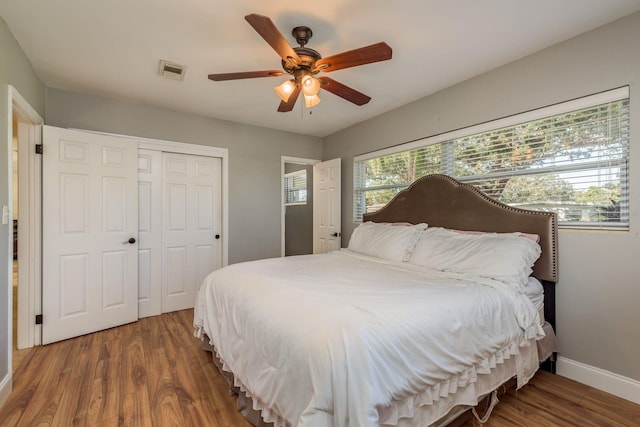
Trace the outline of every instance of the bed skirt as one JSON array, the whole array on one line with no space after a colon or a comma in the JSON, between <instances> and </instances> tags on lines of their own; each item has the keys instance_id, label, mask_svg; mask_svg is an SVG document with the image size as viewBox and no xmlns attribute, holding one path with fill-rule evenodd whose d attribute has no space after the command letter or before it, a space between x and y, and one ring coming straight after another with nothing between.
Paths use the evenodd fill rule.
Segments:
<instances>
[{"instance_id":1,"label":"bed skirt","mask_svg":"<svg viewBox=\"0 0 640 427\"><path fill-rule=\"evenodd\" d=\"M239 387L235 386L233 374L224 370L215 350L209 343L208 337L204 336L203 343L203 348L211 353L214 364L228 384L230 394L236 395L236 408L253 427L273 427L273 423L265 422L262 418L259 410L254 409L252 400ZM504 363L497 366L493 369L491 375L478 375L478 381L470 385L465 398L471 401L478 402L484 396L497 389L514 377L516 370L516 358L504 359ZM461 397L455 394L439 400L433 404L442 407L437 410L446 414L432 426L443 427L453 421L467 411L471 409L472 405L454 405L452 401ZM554 357L558 350L557 339L550 324L546 321L543 326L546 336L538 341L535 349L541 362ZM425 406L417 409L414 418L401 418L396 427L412 427L416 425L420 425L421 411L432 411L433 407ZM450 408L454 408L443 411L441 408ZM526 351L527 347L520 349ZM533 346L529 350L534 351Z\"/></svg>"},{"instance_id":2,"label":"bed skirt","mask_svg":"<svg viewBox=\"0 0 640 427\"><path fill-rule=\"evenodd\" d=\"M223 369L221 360L218 358L214 348L209 343L208 337L204 336L203 343L203 348L211 353L214 364L219 372L228 383L230 395L236 395L236 408L250 424L256 427L272 427L274 423L268 423L263 421L259 410L253 409L252 400L239 388L234 385L234 379L233 374Z\"/></svg>"}]
</instances>

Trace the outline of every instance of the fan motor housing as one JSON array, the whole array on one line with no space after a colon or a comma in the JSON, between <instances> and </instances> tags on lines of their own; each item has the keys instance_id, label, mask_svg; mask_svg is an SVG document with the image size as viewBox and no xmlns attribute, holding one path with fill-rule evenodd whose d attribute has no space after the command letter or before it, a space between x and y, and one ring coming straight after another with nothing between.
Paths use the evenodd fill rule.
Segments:
<instances>
[{"instance_id":1,"label":"fan motor housing","mask_svg":"<svg viewBox=\"0 0 640 427\"><path fill-rule=\"evenodd\" d=\"M313 69L317 60L321 59L320 53L313 49L305 47L309 40L313 34L311 29L306 26L298 26L293 28L292 35L300 46L298 47L292 47L300 59L300 63L296 63L291 57L286 61L282 59L282 66L285 71L290 74L294 74L296 70L301 68L310 70Z\"/></svg>"},{"instance_id":2,"label":"fan motor housing","mask_svg":"<svg viewBox=\"0 0 640 427\"><path fill-rule=\"evenodd\" d=\"M312 49L304 47L293 47L294 50L300 59L300 63L296 63L292 60L290 61L286 61L282 60L282 66L285 71L290 74L298 68L305 68L310 69L314 68L315 62L320 59L321 59L321 55L316 51Z\"/></svg>"}]
</instances>

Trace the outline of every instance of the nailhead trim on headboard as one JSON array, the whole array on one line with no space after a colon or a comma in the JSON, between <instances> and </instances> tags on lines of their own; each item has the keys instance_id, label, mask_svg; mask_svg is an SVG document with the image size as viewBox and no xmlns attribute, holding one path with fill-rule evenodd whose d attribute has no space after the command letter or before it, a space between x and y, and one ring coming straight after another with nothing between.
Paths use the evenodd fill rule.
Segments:
<instances>
[{"instance_id":1,"label":"nailhead trim on headboard","mask_svg":"<svg viewBox=\"0 0 640 427\"><path fill-rule=\"evenodd\" d=\"M557 217L555 213L529 210L509 206L488 196L472 185L462 183L449 176L441 174L431 174L417 180L404 190L400 192L386 205L378 211L364 215L364 221L385 222L425 222L430 225L467 230L504 232L515 231L540 235L543 254L534 267L534 275L542 280L556 282L558 275L557 250ZM482 211L489 206L497 208L493 213L501 216L494 221L488 217L482 217L488 213ZM454 194L444 193L451 189L462 189ZM441 204L442 210L432 206L428 202ZM477 211L466 211L469 206ZM483 203L475 200L479 196ZM514 215L500 215L501 212Z\"/></svg>"}]
</instances>

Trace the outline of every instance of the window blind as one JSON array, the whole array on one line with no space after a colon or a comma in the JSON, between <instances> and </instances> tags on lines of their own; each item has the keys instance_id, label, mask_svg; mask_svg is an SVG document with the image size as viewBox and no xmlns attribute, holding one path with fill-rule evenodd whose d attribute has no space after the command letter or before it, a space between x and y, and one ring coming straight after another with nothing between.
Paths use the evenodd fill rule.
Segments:
<instances>
[{"instance_id":1,"label":"window blind","mask_svg":"<svg viewBox=\"0 0 640 427\"><path fill-rule=\"evenodd\" d=\"M307 200L307 174L305 169L285 174L284 179L284 195L285 205L306 204Z\"/></svg>"},{"instance_id":2,"label":"window blind","mask_svg":"<svg viewBox=\"0 0 640 427\"><path fill-rule=\"evenodd\" d=\"M531 209L557 212L560 224L564 226L597 227L628 227L629 99L628 88L616 91L552 106L534 111L535 119L518 123L518 115L509 117L510 125L497 128L504 120L495 121L496 129L489 123L467 129L466 136L458 132L438 136L436 143L430 138L410 144L412 148L403 152L398 146L395 152L378 156L373 153L354 161L354 219L361 220L363 214L380 208L402 189L421 176L431 173L445 173L459 180L476 186L492 197L511 205ZM532 111L521 115L523 119L532 117Z\"/></svg>"}]
</instances>

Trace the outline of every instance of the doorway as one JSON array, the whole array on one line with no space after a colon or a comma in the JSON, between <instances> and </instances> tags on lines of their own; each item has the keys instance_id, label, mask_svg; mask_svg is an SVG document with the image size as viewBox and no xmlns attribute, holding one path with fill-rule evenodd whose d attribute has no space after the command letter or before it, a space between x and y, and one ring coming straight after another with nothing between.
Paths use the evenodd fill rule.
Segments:
<instances>
[{"instance_id":1,"label":"doorway","mask_svg":"<svg viewBox=\"0 0 640 427\"><path fill-rule=\"evenodd\" d=\"M12 307L13 313L12 320L13 324L12 333L12 348L17 351L18 347L18 253L18 226L19 206L19 181L18 148L18 123L16 115L12 113L12 148L11 152L12 172L12 190L13 222L12 227L13 231L12 242L13 251L12 264L12 288L13 302Z\"/></svg>"},{"instance_id":2,"label":"doorway","mask_svg":"<svg viewBox=\"0 0 640 427\"><path fill-rule=\"evenodd\" d=\"M319 160L289 157L283 156L282 161L281 191L282 199L282 233L281 256L303 255L313 253L313 165L318 164Z\"/></svg>"}]
</instances>

